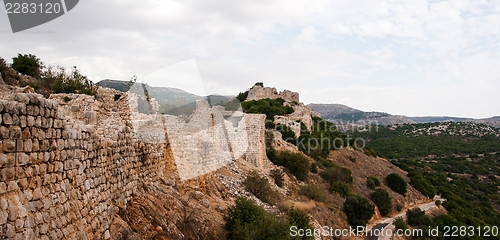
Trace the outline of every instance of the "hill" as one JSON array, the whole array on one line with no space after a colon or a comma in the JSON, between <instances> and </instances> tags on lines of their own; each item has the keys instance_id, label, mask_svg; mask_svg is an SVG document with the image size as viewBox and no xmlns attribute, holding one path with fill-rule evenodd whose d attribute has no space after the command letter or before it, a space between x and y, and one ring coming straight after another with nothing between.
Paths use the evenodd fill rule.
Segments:
<instances>
[{"instance_id":1,"label":"hill","mask_svg":"<svg viewBox=\"0 0 500 240\"><path fill-rule=\"evenodd\" d=\"M438 193L448 200L443 205L449 212L448 216L439 218L440 224L446 223L455 225L476 226L497 224L500 220L500 195L498 191L500 184L500 129L472 122L444 122L440 123L409 124L394 126L379 126L375 131L351 132L353 138L363 139L366 147L377 151L379 155L389 158L393 163L409 172L410 184L422 192Z\"/></svg>"},{"instance_id":2,"label":"hill","mask_svg":"<svg viewBox=\"0 0 500 240\"><path fill-rule=\"evenodd\" d=\"M373 124L390 125L394 124L415 123L413 119L405 116L393 115L387 113L381 112L366 112L356 109L340 104L309 104L308 106L313 110L321 114L322 118L329 120L340 125L349 124L362 124L360 125Z\"/></svg>"},{"instance_id":3,"label":"hill","mask_svg":"<svg viewBox=\"0 0 500 240\"><path fill-rule=\"evenodd\" d=\"M161 106L167 104L172 105L179 106L183 104L187 104L203 98L202 96L199 96L180 89L168 87L155 87L147 85L147 89L150 96L151 97L156 99ZM97 84L98 86L112 88L125 93L128 89L128 81L114 80L106 79L98 82Z\"/></svg>"},{"instance_id":4,"label":"hill","mask_svg":"<svg viewBox=\"0 0 500 240\"><path fill-rule=\"evenodd\" d=\"M412 117L400 115L394 115L383 112L367 112L352 108L348 106L340 104L317 104L313 103L308 105L313 110L321 114L322 118L329 120L340 125L348 125L357 124L361 125L372 124L387 125L400 124L423 123L446 122L472 122L485 124L494 127L500 127L500 116L482 119L477 119L460 117L444 116L420 116Z\"/></svg>"}]
</instances>

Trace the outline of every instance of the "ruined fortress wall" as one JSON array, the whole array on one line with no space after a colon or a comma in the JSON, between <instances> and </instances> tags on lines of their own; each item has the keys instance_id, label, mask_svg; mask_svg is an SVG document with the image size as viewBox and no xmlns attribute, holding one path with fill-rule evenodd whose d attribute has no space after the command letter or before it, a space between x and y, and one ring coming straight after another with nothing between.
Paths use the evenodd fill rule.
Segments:
<instances>
[{"instance_id":1,"label":"ruined fortress wall","mask_svg":"<svg viewBox=\"0 0 500 240\"><path fill-rule=\"evenodd\" d=\"M119 207L124 207L138 187L141 181L157 179L164 164L163 157L164 143L153 144L136 141L131 126L125 98L112 92L99 91L97 101L90 99L80 99L79 95L50 100L33 93L1 93L0 112L0 238L31 239L109 239L109 224Z\"/></svg>"},{"instance_id":2,"label":"ruined fortress wall","mask_svg":"<svg viewBox=\"0 0 500 240\"><path fill-rule=\"evenodd\" d=\"M252 87L249 91L247 98L247 100L258 100L268 98L272 99L281 98L285 100L287 102L299 102L299 95L297 92L293 92L288 90L284 90L284 91L278 93L276 89L277 88L263 87L262 87L258 85Z\"/></svg>"},{"instance_id":3,"label":"ruined fortress wall","mask_svg":"<svg viewBox=\"0 0 500 240\"><path fill-rule=\"evenodd\" d=\"M190 122L181 124L180 119L165 116L142 114L134 110L134 104L130 104L132 95L101 87L96 97L74 94L55 94L49 99L22 89L0 89L0 238L29 239L110 239L109 225L121 208L126 208L128 202L143 182L160 180L166 166L175 165L175 169L187 172L186 179L213 171L241 157L261 168L265 166L265 115L235 113L226 121L222 109L211 109L207 103L200 102ZM167 163L164 154L168 143L177 157L185 157L185 162ZM193 154L202 154L209 149L207 156L193 158ZM191 168L194 163L199 168Z\"/></svg>"},{"instance_id":4,"label":"ruined fortress wall","mask_svg":"<svg viewBox=\"0 0 500 240\"><path fill-rule=\"evenodd\" d=\"M248 148L246 152L245 157L246 161L253 163L256 167L263 168L265 165L266 156L265 135L265 123L266 115L262 114L245 114L244 117L246 124L246 130L248 137Z\"/></svg>"}]
</instances>

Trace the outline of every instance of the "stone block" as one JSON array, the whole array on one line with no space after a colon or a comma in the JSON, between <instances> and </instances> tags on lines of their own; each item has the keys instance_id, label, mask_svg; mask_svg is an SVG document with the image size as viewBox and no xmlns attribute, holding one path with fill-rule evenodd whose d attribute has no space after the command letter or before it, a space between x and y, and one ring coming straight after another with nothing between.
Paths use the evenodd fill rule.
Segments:
<instances>
[{"instance_id":1,"label":"stone block","mask_svg":"<svg viewBox=\"0 0 500 240\"><path fill-rule=\"evenodd\" d=\"M28 128L29 127L30 127L34 126L35 122L35 118L32 116L27 116L26 120Z\"/></svg>"},{"instance_id":2,"label":"stone block","mask_svg":"<svg viewBox=\"0 0 500 240\"><path fill-rule=\"evenodd\" d=\"M16 142L16 151L18 152L22 152L24 148L24 141L20 139L17 139Z\"/></svg>"},{"instance_id":3,"label":"stone block","mask_svg":"<svg viewBox=\"0 0 500 240\"><path fill-rule=\"evenodd\" d=\"M25 128L27 125L27 120L26 116L20 116L19 118L20 124L18 125L22 128Z\"/></svg>"},{"instance_id":4,"label":"stone block","mask_svg":"<svg viewBox=\"0 0 500 240\"><path fill-rule=\"evenodd\" d=\"M25 140L27 139L31 139L31 135L30 128L25 128L22 130L22 134L21 139Z\"/></svg>"},{"instance_id":5,"label":"stone block","mask_svg":"<svg viewBox=\"0 0 500 240\"><path fill-rule=\"evenodd\" d=\"M28 153L32 152L33 148L33 144L31 139L28 139L24 140L24 152Z\"/></svg>"},{"instance_id":6,"label":"stone block","mask_svg":"<svg viewBox=\"0 0 500 240\"><path fill-rule=\"evenodd\" d=\"M16 141L11 139L4 139L2 144L3 146L3 151L7 153L12 153L16 151Z\"/></svg>"},{"instance_id":7,"label":"stone block","mask_svg":"<svg viewBox=\"0 0 500 240\"><path fill-rule=\"evenodd\" d=\"M8 113L4 113L2 117L3 121L4 126L5 125L9 125L13 124L13 121L11 115Z\"/></svg>"},{"instance_id":8,"label":"stone block","mask_svg":"<svg viewBox=\"0 0 500 240\"><path fill-rule=\"evenodd\" d=\"M27 154L23 153L18 153L17 160L17 166L24 166L30 163L30 158Z\"/></svg>"},{"instance_id":9,"label":"stone block","mask_svg":"<svg viewBox=\"0 0 500 240\"><path fill-rule=\"evenodd\" d=\"M9 135L10 133L8 128L4 126L0 126L0 137L1 139L5 139L9 138Z\"/></svg>"}]
</instances>

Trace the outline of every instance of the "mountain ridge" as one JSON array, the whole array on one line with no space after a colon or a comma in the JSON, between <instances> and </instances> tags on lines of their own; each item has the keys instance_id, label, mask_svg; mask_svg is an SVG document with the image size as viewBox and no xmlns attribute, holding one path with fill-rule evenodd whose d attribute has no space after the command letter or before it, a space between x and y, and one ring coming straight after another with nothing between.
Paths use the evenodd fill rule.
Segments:
<instances>
[{"instance_id":1,"label":"mountain ridge","mask_svg":"<svg viewBox=\"0 0 500 240\"><path fill-rule=\"evenodd\" d=\"M333 122L344 124L354 124L358 125L375 124L385 125L402 124L444 122L470 122L481 123L498 128L500 127L500 116L495 116L488 118L478 119L461 117L443 116L418 116L412 117L401 115L394 115L383 112L374 112L376 111L369 112L360 110L341 104L324 104L312 103L307 105L313 110L321 114L322 117Z\"/></svg>"}]
</instances>

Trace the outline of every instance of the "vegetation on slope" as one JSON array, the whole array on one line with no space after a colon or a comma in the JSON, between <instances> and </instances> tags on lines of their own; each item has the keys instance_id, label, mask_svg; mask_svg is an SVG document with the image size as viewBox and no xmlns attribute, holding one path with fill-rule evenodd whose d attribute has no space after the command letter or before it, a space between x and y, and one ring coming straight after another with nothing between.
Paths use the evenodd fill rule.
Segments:
<instances>
[{"instance_id":1,"label":"vegetation on slope","mask_svg":"<svg viewBox=\"0 0 500 240\"><path fill-rule=\"evenodd\" d=\"M447 209L448 214L430 219L428 225L441 227L441 232L444 226L472 226L476 227L497 226L500 221L500 196L499 191L500 179L496 176L500 176L500 131L485 125L470 123L433 123L431 124L408 124L397 126L379 127L378 131L354 133L354 137L362 137L366 139L366 146L373 148L382 155L388 157L396 165L409 172L410 184L425 195L431 197L435 194L441 194L444 199L448 199L441 204ZM413 221L410 225L416 225Z\"/></svg>"},{"instance_id":2,"label":"vegetation on slope","mask_svg":"<svg viewBox=\"0 0 500 240\"><path fill-rule=\"evenodd\" d=\"M224 227L227 239L292 239L290 232L290 227L294 225L298 229L311 229L309 216L304 212L298 209L293 208L284 216L278 216L267 212L261 207L257 205L249 199L242 197L240 197L235 200L235 205L229 207L224 217L225 222ZM311 239L313 238L304 236L302 239Z\"/></svg>"},{"instance_id":3,"label":"vegetation on slope","mask_svg":"<svg viewBox=\"0 0 500 240\"><path fill-rule=\"evenodd\" d=\"M34 88L36 92L40 93L46 97L52 93L76 93L94 95L97 93L97 88L91 80L90 80L78 70L76 66L73 66L69 71L60 66L44 66L44 64L39 58L32 54L18 54L18 56L12 58L14 62L9 66L19 74L30 77L24 78L20 78L17 74L15 75L7 74L9 65L2 59L0 66L0 72L4 78L8 78L7 83L22 86L20 87L29 86Z\"/></svg>"}]
</instances>

